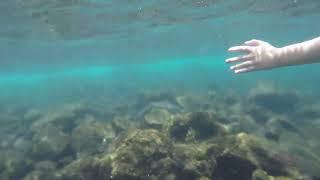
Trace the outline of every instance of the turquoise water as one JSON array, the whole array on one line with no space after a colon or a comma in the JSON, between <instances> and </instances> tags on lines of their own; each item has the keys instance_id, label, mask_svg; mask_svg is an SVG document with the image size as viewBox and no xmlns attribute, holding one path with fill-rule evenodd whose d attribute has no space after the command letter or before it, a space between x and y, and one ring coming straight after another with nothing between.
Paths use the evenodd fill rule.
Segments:
<instances>
[{"instance_id":1,"label":"turquoise water","mask_svg":"<svg viewBox=\"0 0 320 180\"><path fill-rule=\"evenodd\" d=\"M57 1L49 0L6 0L0 3L0 47L1 51L0 70L0 158L4 163L0 164L0 179L113 179L205 179L247 179L253 172L246 176L248 169L237 169L242 163L227 159L221 154L214 160L205 163L209 170L202 171L193 167L176 168L173 164L170 173L164 176L161 167L141 172L141 168L133 169L131 174L125 171L126 167L140 165L127 163L122 173L117 167L118 160L112 160L111 172L106 170L106 176L91 176L78 169L66 168L71 164L89 157L101 158L110 154L114 157L127 155L120 154L119 139L130 132L131 126L144 132L151 128L166 135L171 126L165 121L155 127L152 123L163 120L162 114L150 114L150 108L158 108L153 103L161 104L160 110L164 110L174 117L196 112L212 113L219 118L214 121L227 129L230 136L244 133L257 137L267 151L274 158L290 169L290 174L279 167L269 167L268 160L257 153L258 164L253 163L255 167L276 178L319 179L320 158L318 141L320 124L319 64L315 64L276 69L239 75L233 74L223 60L236 54L227 54L228 48L254 38L264 40L278 47L310 39L319 36L320 1L314 0L197 0L149 0L112 0L108 1L88 0ZM92 148L80 156L83 152L74 147L83 142L92 142L91 136L77 132L79 126L103 139L104 143L89 144ZM215 142L216 135L204 140L198 139L191 143L187 141L180 142L169 132L168 138L174 143L181 144L192 149L195 143L211 145ZM108 136L101 130L86 126L86 121L103 123L114 130L116 135L105 142ZM115 125L119 118L134 124L122 129L122 134L117 132ZM48 162L54 165L53 174L47 174L42 171L45 165L39 162ZM174 147L170 156L176 164L189 164L174 155L178 148ZM51 134L59 134L71 139L65 144ZM223 174L219 170L225 163L238 164L222 167L228 170ZM180 109L178 113L169 108L177 103ZM228 168L235 169L237 177L229 175ZM281 138L277 140L267 135L270 131ZM28 157L28 162L23 161L20 156ZM66 176L70 171L76 175L72 177ZM151 123L147 120L150 116L155 119ZM290 125L281 124L279 119L283 120ZM197 127L189 126L197 133ZM298 173L292 173L292 165ZM135 115L145 113L142 118ZM238 129L231 130L236 123ZM103 149L96 152L102 144ZM99 160L99 168L106 168L101 165ZM261 124L264 116L267 120ZM208 155L204 159L213 158ZM42 132L37 129L47 129ZM58 147L65 147L60 151Z\"/></svg>"}]
</instances>

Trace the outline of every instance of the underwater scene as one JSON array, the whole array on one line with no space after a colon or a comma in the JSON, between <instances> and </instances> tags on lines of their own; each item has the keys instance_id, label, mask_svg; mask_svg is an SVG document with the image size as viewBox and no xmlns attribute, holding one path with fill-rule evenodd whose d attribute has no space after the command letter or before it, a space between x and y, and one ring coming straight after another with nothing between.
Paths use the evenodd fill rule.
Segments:
<instances>
[{"instance_id":1,"label":"underwater scene","mask_svg":"<svg viewBox=\"0 0 320 180\"><path fill-rule=\"evenodd\" d=\"M260 39L268 42L276 47L280 47L309 40L320 36L320 0L104 0L1 0L0 5L0 157L0 180L291 180L320 180L320 64L315 63L306 65L277 68L240 74L235 74L225 60L240 53L229 53L227 49L252 39Z\"/></svg>"}]
</instances>

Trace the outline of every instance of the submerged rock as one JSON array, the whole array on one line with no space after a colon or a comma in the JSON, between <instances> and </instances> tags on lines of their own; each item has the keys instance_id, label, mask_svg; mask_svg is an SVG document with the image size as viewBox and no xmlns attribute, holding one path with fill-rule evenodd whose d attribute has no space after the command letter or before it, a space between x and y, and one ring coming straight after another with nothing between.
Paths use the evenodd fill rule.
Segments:
<instances>
[{"instance_id":1,"label":"submerged rock","mask_svg":"<svg viewBox=\"0 0 320 180\"><path fill-rule=\"evenodd\" d=\"M202 102L200 101L194 97L192 96L178 96L176 99L176 100L180 107L182 107L184 110L189 111L200 110L201 108L201 104L198 102Z\"/></svg>"},{"instance_id":2,"label":"submerged rock","mask_svg":"<svg viewBox=\"0 0 320 180\"><path fill-rule=\"evenodd\" d=\"M4 169L5 171L6 166L6 162L5 164L6 157L5 152L4 150L0 150L0 171L1 173Z\"/></svg>"},{"instance_id":3,"label":"submerged rock","mask_svg":"<svg viewBox=\"0 0 320 180\"><path fill-rule=\"evenodd\" d=\"M251 90L251 91L248 98L250 102L254 103L259 106L263 107L276 113L285 113L292 112L292 110L296 108L300 100L299 95L298 97L297 93L285 91L281 91L277 90L273 86L269 86L266 84L259 84L255 89Z\"/></svg>"},{"instance_id":4,"label":"submerged rock","mask_svg":"<svg viewBox=\"0 0 320 180\"><path fill-rule=\"evenodd\" d=\"M244 153L243 150L247 151L246 158L250 160L254 163L262 170L263 170L271 176L281 176L296 177L300 174L296 169L295 164L288 161L292 161L284 157L285 154L291 154L288 152L286 153L285 151L278 148L276 148L277 144L270 143L246 134L238 134L237 139L238 144L242 148L239 149L238 153Z\"/></svg>"},{"instance_id":5,"label":"submerged rock","mask_svg":"<svg viewBox=\"0 0 320 180\"><path fill-rule=\"evenodd\" d=\"M47 124L47 126L41 128L36 131L32 139L32 149L31 153L35 158L40 159L49 159L57 157L61 155L67 148L70 142L70 137L61 130L51 124Z\"/></svg>"},{"instance_id":6,"label":"submerged rock","mask_svg":"<svg viewBox=\"0 0 320 180\"><path fill-rule=\"evenodd\" d=\"M255 170L252 176L252 180L274 180L274 177L270 176L264 171L260 169L256 169L258 170Z\"/></svg>"},{"instance_id":7,"label":"submerged rock","mask_svg":"<svg viewBox=\"0 0 320 180\"><path fill-rule=\"evenodd\" d=\"M111 179L110 177L111 171L110 162L103 161L103 163L97 158L88 156L84 158L80 158L74 161L62 169L55 173L54 177L55 177L60 180L89 180L93 179L98 180Z\"/></svg>"},{"instance_id":8,"label":"submerged rock","mask_svg":"<svg viewBox=\"0 0 320 180\"><path fill-rule=\"evenodd\" d=\"M12 146L14 149L24 153L29 153L31 151L32 147L32 141L26 137L19 137L15 139L13 144Z\"/></svg>"},{"instance_id":9,"label":"submerged rock","mask_svg":"<svg viewBox=\"0 0 320 180\"><path fill-rule=\"evenodd\" d=\"M171 157L172 145L168 138L158 131L149 129L147 130L136 130L129 132L124 140L114 151L111 156L112 165L112 170L111 174L114 179L152 179L154 178L159 179L163 179L171 174L171 173L175 168L175 163Z\"/></svg>"},{"instance_id":10,"label":"submerged rock","mask_svg":"<svg viewBox=\"0 0 320 180\"><path fill-rule=\"evenodd\" d=\"M167 109L157 108L152 108L151 110L144 115L144 120L145 124L149 127L160 129L161 129L163 125L169 121L171 117L171 113L166 110Z\"/></svg>"},{"instance_id":11,"label":"submerged rock","mask_svg":"<svg viewBox=\"0 0 320 180\"><path fill-rule=\"evenodd\" d=\"M53 172L47 172L36 170L34 170L32 171L25 176L22 180L45 180L43 179L48 180L59 180L58 178L54 176Z\"/></svg>"},{"instance_id":12,"label":"submerged rock","mask_svg":"<svg viewBox=\"0 0 320 180\"><path fill-rule=\"evenodd\" d=\"M166 111L171 114L175 114L180 112L182 111L182 107L178 106L180 105L175 102L173 102L166 100L157 100L159 101L149 102L141 107L136 114L134 119L139 121L144 120L147 118L145 117L151 114L149 113L155 113L152 111L159 110L163 110L163 112ZM147 121L149 121L148 119Z\"/></svg>"},{"instance_id":13,"label":"submerged rock","mask_svg":"<svg viewBox=\"0 0 320 180\"><path fill-rule=\"evenodd\" d=\"M49 180L58 180L57 177L55 177L54 173L56 169L56 165L54 162L50 161L40 161L34 165L33 171L29 172L23 179L24 180L44 180L42 179Z\"/></svg>"},{"instance_id":14,"label":"submerged rock","mask_svg":"<svg viewBox=\"0 0 320 180\"><path fill-rule=\"evenodd\" d=\"M32 124L32 130L35 131L44 127L48 124L51 124L56 127L60 129L64 132L66 133L70 133L80 120L85 119L86 116L94 114L94 111L90 108L83 104L79 103L80 104L69 104L65 105L61 108L57 109L53 111L49 111L49 112L45 114Z\"/></svg>"},{"instance_id":15,"label":"submerged rock","mask_svg":"<svg viewBox=\"0 0 320 180\"><path fill-rule=\"evenodd\" d=\"M276 117L269 121L270 122L266 125L278 133L276 134L282 134L282 135L290 133L296 135L297 135L301 138L306 138L308 137L306 132L302 131L302 129L294 122L289 120L288 118L284 117Z\"/></svg>"},{"instance_id":16,"label":"submerged rock","mask_svg":"<svg viewBox=\"0 0 320 180\"><path fill-rule=\"evenodd\" d=\"M71 147L74 153L78 157L90 155L104 151L108 145L112 140L115 136L115 133L111 125L106 123L96 121L92 119L92 120L85 121L80 123L77 127L73 129L71 137Z\"/></svg>"},{"instance_id":17,"label":"submerged rock","mask_svg":"<svg viewBox=\"0 0 320 180\"><path fill-rule=\"evenodd\" d=\"M116 134L120 134L121 133L129 130L130 129L135 128L139 125L138 122L132 120L130 116L124 115L126 116L116 116L112 119L111 124L111 125L114 130Z\"/></svg>"},{"instance_id":18,"label":"submerged rock","mask_svg":"<svg viewBox=\"0 0 320 180\"><path fill-rule=\"evenodd\" d=\"M210 114L206 112L193 112L195 113L190 113L180 116L176 116L168 123L166 128L170 136L171 137L175 140L180 141L185 141L188 136L188 135L193 134L195 140L204 140L209 138L226 134L226 132L225 128L215 121L214 115Z\"/></svg>"},{"instance_id":19,"label":"submerged rock","mask_svg":"<svg viewBox=\"0 0 320 180\"><path fill-rule=\"evenodd\" d=\"M250 180L254 171L257 167L255 164L250 161L246 159L232 154L227 153L222 155L217 158L217 166L214 170L212 177L214 178L226 180L230 180L234 179L241 180Z\"/></svg>"},{"instance_id":20,"label":"submerged rock","mask_svg":"<svg viewBox=\"0 0 320 180\"><path fill-rule=\"evenodd\" d=\"M320 119L320 103L306 103L305 105L300 107L296 112L294 112L293 116L291 116L295 121L299 122L308 121L312 121Z\"/></svg>"},{"instance_id":21,"label":"submerged rock","mask_svg":"<svg viewBox=\"0 0 320 180\"><path fill-rule=\"evenodd\" d=\"M157 93L151 92L153 93L147 93L141 94L137 101L136 108L138 112L137 117L139 117L143 116L143 114L151 108L162 108L167 110L170 112L180 112L182 108L177 101L175 96L173 94L164 92Z\"/></svg>"},{"instance_id":22,"label":"submerged rock","mask_svg":"<svg viewBox=\"0 0 320 180\"><path fill-rule=\"evenodd\" d=\"M41 162L37 162L34 166L34 169L40 171L47 171L45 172L51 171L51 172L55 170L56 170L56 163L52 161L39 161Z\"/></svg>"},{"instance_id":23,"label":"submerged rock","mask_svg":"<svg viewBox=\"0 0 320 180\"><path fill-rule=\"evenodd\" d=\"M210 138L210 137L215 136L224 135L226 132L224 128L219 124L217 122L214 117L215 115L204 112L196 112L188 114L188 119L190 127L195 131L196 131L196 135L195 135L198 140Z\"/></svg>"},{"instance_id":24,"label":"submerged rock","mask_svg":"<svg viewBox=\"0 0 320 180\"><path fill-rule=\"evenodd\" d=\"M263 125L267 123L268 123L269 120L273 118L274 114L270 111L262 107L255 105L249 105L246 110L246 113L250 115L252 118L257 124L261 124Z\"/></svg>"},{"instance_id":25,"label":"submerged rock","mask_svg":"<svg viewBox=\"0 0 320 180\"><path fill-rule=\"evenodd\" d=\"M270 130L270 131L265 132L264 137L268 139L273 141L278 142L280 138L280 136L277 132L273 131Z\"/></svg>"},{"instance_id":26,"label":"submerged rock","mask_svg":"<svg viewBox=\"0 0 320 180\"><path fill-rule=\"evenodd\" d=\"M39 119L43 114L42 115L41 111L35 109L31 109L27 111L23 116L23 118L25 121L32 122Z\"/></svg>"},{"instance_id":27,"label":"submerged rock","mask_svg":"<svg viewBox=\"0 0 320 180\"><path fill-rule=\"evenodd\" d=\"M179 170L180 171L178 176L176 177L183 179L196 179L202 177L202 178L207 177L211 177L211 174L213 170L216 166L216 162L215 158L210 157L210 152L212 148L216 148L211 145L206 143L195 143L193 144L175 144L174 147L173 158L176 162L178 164ZM185 178L180 178L183 177Z\"/></svg>"},{"instance_id":28,"label":"submerged rock","mask_svg":"<svg viewBox=\"0 0 320 180\"><path fill-rule=\"evenodd\" d=\"M174 95L174 94L167 92L145 92L141 94L140 95L138 99L138 104L145 106L147 104L154 102L170 102L172 104L176 104L178 106L176 99Z\"/></svg>"},{"instance_id":29,"label":"submerged rock","mask_svg":"<svg viewBox=\"0 0 320 180\"><path fill-rule=\"evenodd\" d=\"M6 152L1 152L1 155L3 155L1 158L1 163L2 161L1 167L2 171L1 172L0 178L3 179L14 179L12 180L18 179L22 179L31 169L32 171L32 165L33 161L24 154L20 152L16 151L4 151Z\"/></svg>"}]
</instances>

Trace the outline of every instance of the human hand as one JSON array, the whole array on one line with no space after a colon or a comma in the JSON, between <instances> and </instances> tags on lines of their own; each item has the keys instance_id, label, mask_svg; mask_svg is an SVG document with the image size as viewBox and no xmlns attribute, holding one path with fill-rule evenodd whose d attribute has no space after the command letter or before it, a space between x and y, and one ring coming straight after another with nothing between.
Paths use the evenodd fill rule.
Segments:
<instances>
[{"instance_id":1,"label":"human hand","mask_svg":"<svg viewBox=\"0 0 320 180\"><path fill-rule=\"evenodd\" d=\"M241 52L246 53L245 55L236 57L233 57L226 60L227 63L232 63L239 62L239 64L234 65L230 67L231 71L232 69L236 74L259 70L270 69L281 66L282 65L281 61L279 57L280 53L280 49L273 46L266 42L260 40L256 40L254 39L244 43L244 45L232 47L227 50L230 52Z\"/></svg>"}]
</instances>

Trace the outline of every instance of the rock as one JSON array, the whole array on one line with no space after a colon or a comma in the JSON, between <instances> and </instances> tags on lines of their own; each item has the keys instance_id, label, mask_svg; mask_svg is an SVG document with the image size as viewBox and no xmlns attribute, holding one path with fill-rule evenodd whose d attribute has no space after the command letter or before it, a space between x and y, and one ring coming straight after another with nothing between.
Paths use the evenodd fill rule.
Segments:
<instances>
[{"instance_id":1,"label":"rock","mask_svg":"<svg viewBox=\"0 0 320 180\"><path fill-rule=\"evenodd\" d=\"M260 169L256 169L258 170L255 170L252 176L252 180L274 180L274 177L270 176L264 171Z\"/></svg>"},{"instance_id":2,"label":"rock","mask_svg":"<svg viewBox=\"0 0 320 180\"><path fill-rule=\"evenodd\" d=\"M199 102L202 102L200 101L194 97L192 96L179 96L176 98L177 104L185 110L189 112L192 111L199 110L202 108L200 108L201 106Z\"/></svg>"},{"instance_id":3,"label":"rock","mask_svg":"<svg viewBox=\"0 0 320 180\"><path fill-rule=\"evenodd\" d=\"M34 109L32 109L28 110L23 116L23 119L26 121L31 122L39 119L43 114L38 110Z\"/></svg>"},{"instance_id":4,"label":"rock","mask_svg":"<svg viewBox=\"0 0 320 180\"><path fill-rule=\"evenodd\" d=\"M255 121L258 124L264 125L265 124L271 119L273 118L274 114L270 111L262 107L255 105L249 105L246 110L246 113L250 115Z\"/></svg>"},{"instance_id":5,"label":"rock","mask_svg":"<svg viewBox=\"0 0 320 180\"><path fill-rule=\"evenodd\" d=\"M115 133L111 125L106 123L101 122L90 119L92 120L85 121L80 123L77 127L73 129L71 137L71 147L73 151L77 156L78 157L90 155L98 153L104 151L108 145L112 140L115 136Z\"/></svg>"},{"instance_id":6,"label":"rock","mask_svg":"<svg viewBox=\"0 0 320 180\"><path fill-rule=\"evenodd\" d=\"M44 171L34 170L32 171L25 176L22 180L45 180L43 179L48 180L58 180L58 178L54 176L53 172L48 171L46 172Z\"/></svg>"},{"instance_id":7,"label":"rock","mask_svg":"<svg viewBox=\"0 0 320 180\"><path fill-rule=\"evenodd\" d=\"M160 108L165 109L172 113L179 112L180 112L182 108L178 102L177 102L176 98L172 93L166 92L155 92L151 91L153 92L145 92L139 95L134 109L135 109L137 113L135 119L138 119L144 116L144 114L152 108Z\"/></svg>"},{"instance_id":8,"label":"rock","mask_svg":"<svg viewBox=\"0 0 320 180\"><path fill-rule=\"evenodd\" d=\"M56 163L52 161L39 161L41 162L37 162L34 166L34 169L40 171L48 172L52 172L56 170Z\"/></svg>"},{"instance_id":9,"label":"rock","mask_svg":"<svg viewBox=\"0 0 320 180\"><path fill-rule=\"evenodd\" d=\"M157 92L151 91L153 92L145 92L139 95L138 102L138 104L141 104L143 106L150 103L155 102L167 101L173 103L173 104L177 104L176 98L175 97L172 93L168 92Z\"/></svg>"},{"instance_id":10,"label":"rock","mask_svg":"<svg viewBox=\"0 0 320 180\"><path fill-rule=\"evenodd\" d=\"M237 134L242 132L249 133L254 133L261 127L259 126L258 126L252 118L248 117L243 117L243 118L233 122L226 125L225 126L226 129L229 134Z\"/></svg>"},{"instance_id":11,"label":"rock","mask_svg":"<svg viewBox=\"0 0 320 180\"><path fill-rule=\"evenodd\" d=\"M306 132L302 131L303 129L298 126L295 122L289 121L291 120L285 117L274 117L273 119L269 121L267 125L272 129L278 133L279 135L280 133L283 134L292 133L299 136L299 137L303 138L307 138L308 136Z\"/></svg>"},{"instance_id":12,"label":"rock","mask_svg":"<svg viewBox=\"0 0 320 180\"><path fill-rule=\"evenodd\" d=\"M244 133L237 134L237 141L239 144L238 146L240 147L238 153L243 154L246 150L247 152L246 158L250 160L256 164L260 169L265 171L268 175L273 176L288 176L295 177L299 174L296 170L293 161L292 156L289 155L290 153L277 147L277 144L270 143L267 141L262 140Z\"/></svg>"},{"instance_id":13,"label":"rock","mask_svg":"<svg viewBox=\"0 0 320 180\"><path fill-rule=\"evenodd\" d=\"M3 157L2 162L3 162L1 174L1 178L6 179L22 179L31 169L32 171L32 160L27 157L26 156L26 155L17 151L5 151L7 152L2 152L4 156Z\"/></svg>"},{"instance_id":14,"label":"rock","mask_svg":"<svg viewBox=\"0 0 320 180\"><path fill-rule=\"evenodd\" d=\"M316 177L320 177L320 171L319 173L320 165L320 157L318 149L311 150L309 146L305 146L305 144L297 144L289 146L289 152L284 151L273 155L273 156L284 164L297 167L299 170L308 175L310 175Z\"/></svg>"},{"instance_id":15,"label":"rock","mask_svg":"<svg viewBox=\"0 0 320 180\"><path fill-rule=\"evenodd\" d=\"M78 103L80 104L68 104L58 109L49 112L45 114L32 124L32 130L35 131L44 127L48 125L46 124L51 124L56 127L60 129L64 132L66 133L70 133L75 126L77 125L78 121L80 121L87 118L85 117L94 114L93 110L86 106L86 105L82 104Z\"/></svg>"},{"instance_id":16,"label":"rock","mask_svg":"<svg viewBox=\"0 0 320 180\"><path fill-rule=\"evenodd\" d=\"M280 138L280 136L277 132L273 131L270 130L270 131L265 132L264 137L268 139L273 141L278 142Z\"/></svg>"},{"instance_id":17,"label":"rock","mask_svg":"<svg viewBox=\"0 0 320 180\"><path fill-rule=\"evenodd\" d=\"M17 116L13 115L1 114L0 112L0 147L3 148L12 148L13 143L18 136L25 135L28 131L29 127L24 124L23 119Z\"/></svg>"},{"instance_id":18,"label":"rock","mask_svg":"<svg viewBox=\"0 0 320 180\"><path fill-rule=\"evenodd\" d=\"M300 122L308 121L312 121L320 119L320 103L305 103L305 105L298 108L296 112L294 112L293 116L291 116L295 121Z\"/></svg>"},{"instance_id":19,"label":"rock","mask_svg":"<svg viewBox=\"0 0 320 180\"><path fill-rule=\"evenodd\" d=\"M298 104L300 99L297 93L285 91L281 91L277 90L273 86L269 86L266 84L260 84L250 92L248 97L249 101L257 105L276 113L289 113L293 111L296 107Z\"/></svg>"},{"instance_id":20,"label":"rock","mask_svg":"<svg viewBox=\"0 0 320 180\"><path fill-rule=\"evenodd\" d=\"M67 155L60 158L56 161L55 161L57 165L57 167L63 167L69 164L73 161L74 161L75 158L73 154L72 155L71 153Z\"/></svg>"},{"instance_id":21,"label":"rock","mask_svg":"<svg viewBox=\"0 0 320 180\"><path fill-rule=\"evenodd\" d=\"M36 131L32 139L32 152L31 152L34 157L38 159L50 159L55 158L62 155L62 154L67 148L70 142L70 137L61 130L51 124L47 124L47 126L41 128Z\"/></svg>"},{"instance_id":22,"label":"rock","mask_svg":"<svg viewBox=\"0 0 320 180\"><path fill-rule=\"evenodd\" d=\"M60 180L78 180L89 179L87 180L95 179L97 180L110 179L111 170L109 161L102 161L95 157L93 157L87 156L89 157L80 158L74 161L62 169L55 173L55 177Z\"/></svg>"},{"instance_id":23,"label":"rock","mask_svg":"<svg viewBox=\"0 0 320 180\"><path fill-rule=\"evenodd\" d=\"M136 106L136 112L134 116L134 119L138 121L145 120L146 116L147 116L154 113L156 113L152 111L159 111L161 110L166 111L171 114L175 114L181 112L183 108L179 105L174 96L170 94L162 94L156 95L158 94L153 94L152 96L148 97L140 98ZM150 120L147 120L147 124L148 122ZM152 124L154 123L153 121Z\"/></svg>"},{"instance_id":24,"label":"rock","mask_svg":"<svg viewBox=\"0 0 320 180\"><path fill-rule=\"evenodd\" d=\"M115 116L111 122L111 125L114 130L116 134L118 134L122 132L128 131L128 129L136 128L138 125L138 123L134 121L128 116Z\"/></svg>"},{"instance_id":25,"label":"rock","mask_svg":"<svg viewBox=\"0 0 320 180\"><path fill-rule=\"evenodd\" d=\"M4 169L5 171L6 166L5 161L6 161L6 157L5 152L4 150L0 150L0 171L1 173Z\"/></svg>"},{"instance_id":26,"label":"rock","mask_svg":"<svg viewBox=\"0 0 320 180\"><path fill-rule=\"evenodd\" d=\"M3 134L1 137L0 142L0 148L3 149L8 149L12 148L12 145L13 147L16 139L17 138L15 134L12 134L13 129L10 133Z\"/></svg>"},{"instance_id":27,"label":"rock","mask_svg":"<svg viewBox=\"0 0 320 180\"><path fill-rule=\"evenodd\" d=\"M227 153L222 155L217 158L217 167L215 168L212 176L217 179L226 179L226 180L230 179L246 180L251 179L252 175L254 171L257 167L255 164L250 161L246 159L232 154Z\"/></svg>"},{"instance_id":28,"label":"rock","mask_svg":"<svg viewBox=\"0 0 320 180\"><path fill-rule=\"evenodd\" d=\"M185 141L190 128L189 122L188 121L184 116L178 115L171 119L171 120L166 126L166 130L167 128L168 133L173 140L178 141Z\"/></svg>"},{"instance_id":29,"label":"rock","mask_svg":"<svg viewBox=\"0 0 320 180\"><path fill-rule=\"evenodd\" d=\"M111 174L114 179L150 179L154 178L161 179L171 174L174 169L175 164L171 157L172 145L167 137L158 131L151 129L145 130L136 130L129 132L124 140L114 151L111 156L112 165L112 170Z\"/></svg>"},{"instance_id":30,"label":"rock","mask_svg":"<svg viewBox=\"0 0 320 180\"><path fill-rule=\"evenodd\" d=\"M16 138L13 144L13 148L16 150L21 151L19 152L29 153L30 153L30 152L32 149L32 141L28 139L23 137L18 137L20 138Z\"/></svg>"},{"instance_id":31,"label":"rock","mask_svg":"<svg viewBox=\"0 0 320 180\"><path fill-rule=\"evenodd\" d=\"M196 139L200 140L209 138L213 136L217 136L222 135L226 133L225 129L215 121L215 119L214 115L204 112L196 112L192 113L189 113L188 116L188 121L191 128L196 131Z\"/></svg>"},{"instance_id":32,"label":"rock","mask_svg":"<svg viewBox=\"0 0 320 180\"><path fill-rule=\"evenodd\" d=\"M214 138L207 142L208 143L216 145L216 148L212 148L212 154L216 159L216 168L214 169L212 177L219 179L234 179L235 177L239 177L235 179L250 179L256 169L264 170L269 176L273 176L277 177L280 176L293 177L291 178L297 177L299 173L291 162L290 157L288 160L276 143L273 143L244 133L240 133L235 136L231 135L220 137ZM281 154L280 156L276 154Z\"/></svg>"},{"instance_id":33,"label":"rock","mask_svg":"<svg viewBox=\"0 0 320 180\"><path fill-rule=\"evenodd\" d=\"M184 115L176 116L173 118L171 120L166 126L166 128L170 136L171 137L175 140L180 141L185 141L187 136L190 132L191 131L194 135L195 140L205 140L212 137L219 136L226 134L226 129L218 123L215 120L214 115L204 112L195 112L193 113L189 113Z\"/></svg>"},{"instance_id":34,"label":"rock","mask_svg":"<svg viewBox=\"0 0 320 180\"><path fill-rule=\"evenodd\" d=\"M151 110L144 115L144 121L147 126L147 127L158 128L156 129L161 129L164 124L171 118L171 113L169 113L166 109L158 108L152 108Z\"/></svg>"},{"instance_id":35,"label":"rock","mask_svg":"<svg viewBox=\"0 0 320 180\"><path fill-rule=\"evenodd\" d=\"M210 177L212 172L216 165L216 163L215 158L210 158L210 154L211 148L215 148L210 145L211 144L203 143L196 143L192 144L175 144L174 147L173 157L175 161L179 164L180 175L177 177L187 177L183 179L194 179L204 177Z\"/></svg>"}]
</instances>

